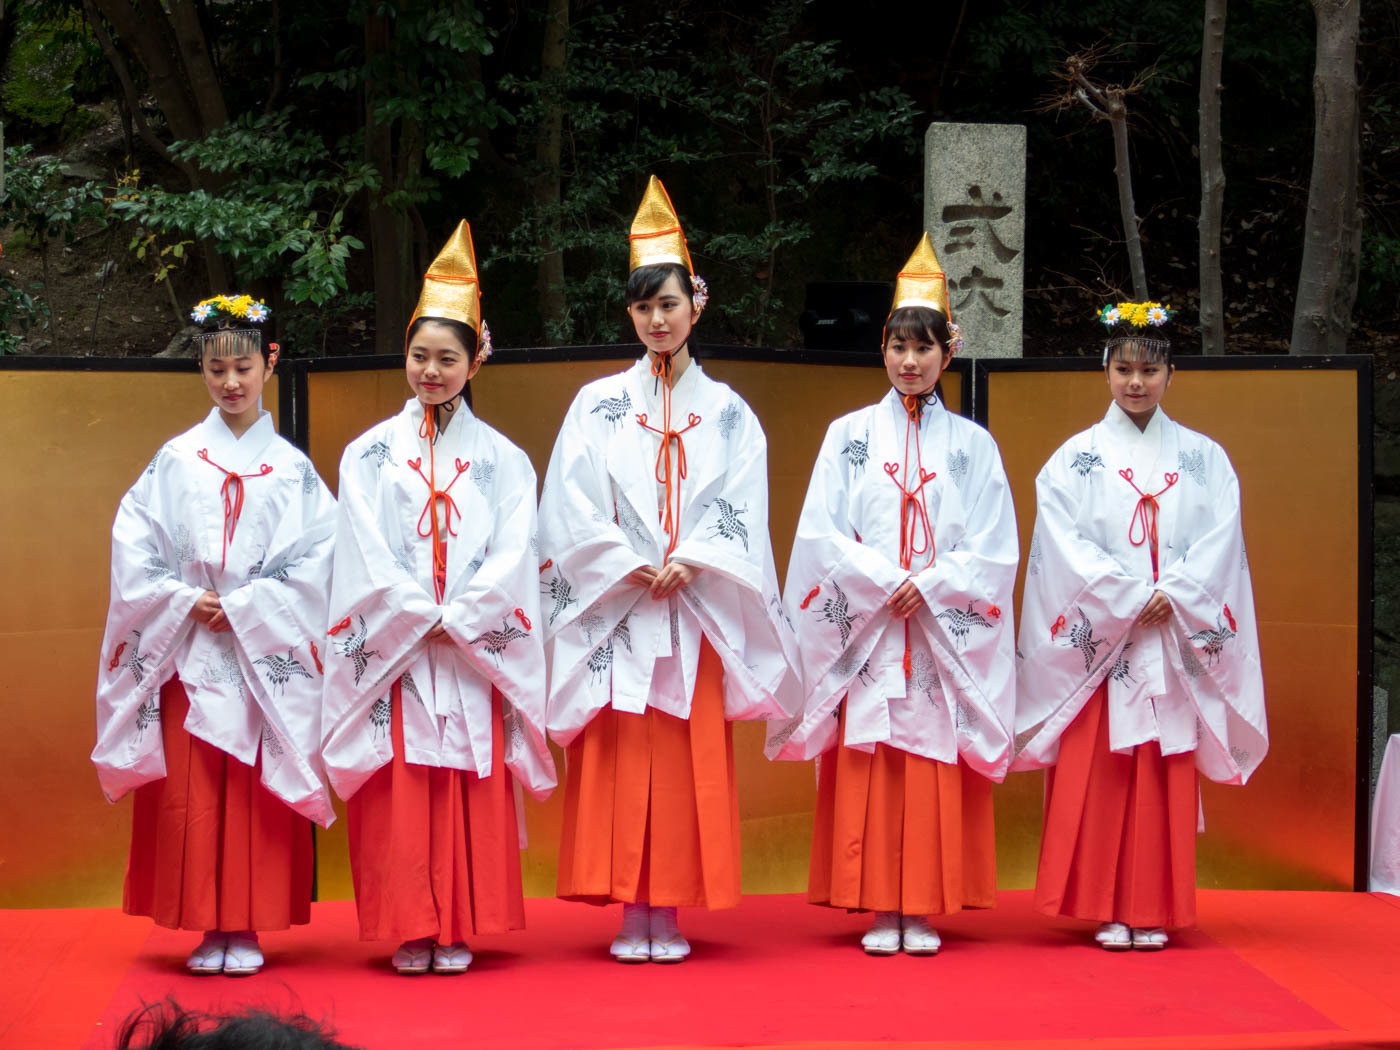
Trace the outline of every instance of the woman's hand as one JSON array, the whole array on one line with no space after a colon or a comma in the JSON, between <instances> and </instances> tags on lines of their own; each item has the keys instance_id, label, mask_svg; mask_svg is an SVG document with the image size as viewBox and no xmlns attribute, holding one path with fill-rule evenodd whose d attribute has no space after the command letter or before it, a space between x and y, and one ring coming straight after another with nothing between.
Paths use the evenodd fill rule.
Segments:
<instances>
[{"instance_id":1,"label":"woman's hand","mask_svg":"<svg viewBox=\"0 0 1400 1050\"><path fill-rule=\"evenodd\" d=\"M627 582L647 589L651 588L658 574L657 570L653 566L645 565L631 571L626 578Z\"/></svg>"},{"instance_id":2,"label":"woman's hand","mask_svg":"<svg viewBox=\"0 0 1400 1050\"><path fill-rule=\"evenodd\" d=\"M438 620L427 632L426 637L429 641L447 634L442 620Z\"/></svg>"},{"instance_id":3,"label":"woman's hand","mask_svg":"<svg viewBox=\"0 0 1400 1050\"><path fill-rule=\"evenodd\" d=\"M681 587L688 585L695 579L699 572L699 568L678 562L670 562L657 572L650 588L651 597L656 600L667 597Z\"/></svg>"},{"instance_id":4,"label":"woman's hand","mask_svg":"<svg viewBox=\"0 0 1400 1050\"><path fill-rule=\"evenodd\" d=\"M1165 594L1155 590L1136 621L1139 625L1147 627L1156 626L1164 623L1168 620L1171 609L1170 603Z\"/></svg>"},{"instance_id":5,"label":"woman's hand","mask_svg":"<svg viewBox=\"0 0 1400 1050\"><path fill-rule=\"evenodd\" d=\"M895 616L906 619L919 609L925 605L925 599L922 593L911 580L906 580L885 603Z\"/></svg>"},{"instance_id":6,"label":"woman's hand","mask_svg":"<svg viewBox=\"0 0 1400 1050\"><path fill-rule=\"evenodd\" d=\"M200 595L189 615L198 622L205 624L213 633L222 633L230 630L230 626L221 605L220 597L211 590L206 590Z\"/></svg>"}]
</instances>

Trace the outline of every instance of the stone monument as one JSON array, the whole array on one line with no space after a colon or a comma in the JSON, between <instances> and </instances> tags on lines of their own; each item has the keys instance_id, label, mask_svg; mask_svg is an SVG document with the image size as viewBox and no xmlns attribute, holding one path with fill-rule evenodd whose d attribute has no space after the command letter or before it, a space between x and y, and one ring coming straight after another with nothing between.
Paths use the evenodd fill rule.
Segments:
<instances>
[{"instance_id":1,"label":"stone monument","mask_svg":"<svg viewBox=\"0 0 1400 1050\"><path fill-rule=\"evenodd\" d=\"M925 224L947 276L952 318L963 328L965 357L1018 357L1022 355L1022 304L1024 285L1024 248L1026 165L1026 129L1022 125L933 123L925 135Z\"/></svg>"}]
</instances>

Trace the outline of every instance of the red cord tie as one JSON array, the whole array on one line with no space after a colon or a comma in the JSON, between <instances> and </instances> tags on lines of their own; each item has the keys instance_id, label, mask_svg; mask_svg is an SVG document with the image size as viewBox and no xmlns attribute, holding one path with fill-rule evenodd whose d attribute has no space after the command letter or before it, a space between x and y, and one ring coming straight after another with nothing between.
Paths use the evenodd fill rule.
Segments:
<instances>
[{"instance_id":1,"label":"red cord tie","mask_svg":"<svg viewBox=\"0 0 1400 1050\"><path fill-rule=\"evenodd\" d=\"M309 645L312 658L319 674L324 675L324 670L323 663L320 657L318 647L314 641L309 641Z\"/></svg>"},{"instance_id":2,"label":"red cord tie","mask_svg":"<svg viewBox=\"0 0 1400 1050\"><path fill-rule=\"evenodd\" d=\"M328 636L336 636L343 630L348 629L351 625L351 617L347 616L328 630Z\"/></svg>"},{"instance_id":3,"label":"red cord tie","mask_svg":"<svg viewBox=\"0 0 1400 1050\"><path fill-rule=\"evenodd\" d=\"M514 611L514 614L526 631L532 630L532 623L521 608L517 607Z\"/></svg>"},{"instance_id":4,"label":"red cord tie","mask_svg":"<svg viewBox=\"0 0 1400 1050\"><path fill-rule=\"evenodd\" d=\"M1120 476L1131 485L1140 497L1135 507L1129 531L1129 540L1135 547L1148 543L1152 567L1154 584L1158 579L1159 574L1158 519L1160 507L1157 499L1177 483L1180 474L1173 472L1163 474L1166 485L1156 493L1144 493L1133 480L1133 471L1129 468L1119 469Z\"/></svg>"},{"instance_id":5,"label":"red cord tie","mask_svg":"<svg viewBox=\"0 0 1400 1050\"><path fill-rule=\"evenodd\" d=\"M539 566L539 574L543 573L553 566L553 559L548 559Z\"/></svg>"},{"instance_id":6,"label":"red cord tie","mask_svg":"<svg viewBox=\"0 0 1400 1050\"><path fill-rule=\"evenodd\" d=\"M687 426L679 430L672 429L671 403L673 361L670 353L655 355L650 367L652 376L661 379L663 420L659 429L648 424L645 412L636 416L637 422L643 427L661 437L654 474L657 482L663 484L665 489L665 506L661 518L663 529L668 534L668 544L663 561L668 560L678 544L681 507L681 482L687 477L687 462L683 436L702 421L700 416L690 412ZM676 454L673 461L671 446L673 440L676 446Z\"/></svg>"},{"instance_id":7,"label":"red cord tie","mask_svg":"<svg viewBox=\"0 0 1400 1050\"><path fill-rule=\"evenodd\" d=\"M120 663L121 657L127 645L127 641L123 641L116 646L108 666L109 672L117 669Z\"/></svg>"},{"instance_id":8,"label":"red cord tie","mask_svg":"<svg viewBox=\"0 0 1400 1050\"><path fill-rule=\"evenodd\" d=\"M800 609L804 611L808 608L813 599L817 597L820 591L820 586L815 586L810 591L800 604Z\"/></svg>"},{"instance_id":9,"label":"red cord tie","mask_svg":"<svg viewBox=\"0 0 1400 1050\"><path fill-rule=\"evenodd\" d=\"M429 453L429 472L425 475L421 469L421 458L407 460L407 465L414 469L427 485L429 493L417 525L417 532L421 538L432 538L433 578L436 601L442 603L446 582L446 540L442 533L443 528L453 537L457 536L453 522L453 515L460 519L461 513L450 494L450 489L470 467L470 463L454 458L456 473L445 488L439 489L436 484L435 459L435 423L430 407L425 405L423 421L420 425L419 435L427 440ZM439 522L437 510L440 503L444 508L443 523ZM429 524L425 531L425 518Z\"/></svg>"},{"instance_id":10,"label":"red cord tie","mask_svg":"<svg viewBox=\"0 0 1400 1050\"><path fill-rule=\"evenodd\" d=\"M911 569L914 556L928 554L928 559L924 567L933 564L934 558L932 529L922 493L925 484L936 477L936 472L924 471L920 464L918 468L918 484L912 489L908 488L908 470L904 471L904 482L897 475L901 469L899 464L886 462L883 469L900 490L901 495L900 516L900 564L906 570Z\"/></svg>"},{"instance_id":11,"label":"red cord tie","mask_svg":"<svg viewBox=\"0 0 1400 1050\"><path fill-rule=\"evenodd\" d=\"M1232 632L1238 633L1237 623L1227 603L1223 607L1223 613L1229 625Z\"/></svg>"},{"instance_id":12,"label":"red cord tie","mask_svg":"<svg viewBox=\"0 0 1400 1050\"><path fill-rule=\"evenodd\" d=\"M197 453L198 457L226 474L221 489L224 514L223 543L221 562L221 569L226 567L227 550L229 543L233 540L244 502L244 480L269 475L274 467L264 463L257 472L246 474L239 474L221 466L210 458L206 449L200 449Z\"/></svg>"},{"instance_id":13,"label":"red cord tie","mask_svg":"<svg viewBox=\"0 0 1400 1050\"><path fill-rule=\"evenodd\" d=\"M1051 627L1050 632L1050 637L1053 642L1059 631L1065 628L1066 622L1064 615L1059 615Z\"/></svg>"},{"instance_id":14,"label":"red cord tie","mask_svg":"<svg viewBox=\"0 0 1400 1050\"><path fill-rule=\"evenodd\" d=\"M1001 613L1000 607L994 604L989 604L987 611L987 617L995 621L1000 619Z\"/></svg>"}]
</instances>

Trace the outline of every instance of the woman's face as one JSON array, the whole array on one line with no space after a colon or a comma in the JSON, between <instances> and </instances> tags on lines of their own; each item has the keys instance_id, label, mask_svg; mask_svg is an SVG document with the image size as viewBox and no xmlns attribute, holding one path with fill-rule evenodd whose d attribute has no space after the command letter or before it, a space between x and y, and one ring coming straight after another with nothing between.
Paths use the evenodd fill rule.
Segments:
<instances>
[{"instance_id":1,"label":"woman's face","mask_svg":"<svg viewBox=\"0 0 1400 1050\"><path fill-rule=\"evenodd\" d=\"M1170 382L1174 366L1152 361L1126 361L1113 356L1106 368L1107 380L1114 401L1138 426L1146 426L1163 397Z\"/></svg>"},{"instance_id":2,"label":"woman's face","mask_svg":"<svg viewBox=\"0 0 1400 1050\"><path fill-rule=\"evenodd\" d=\"M685 345L700 312L694 308L677 275L671 274L652 298L635 301L628 305L628 311L639 339L650 352L665 354L673 353Z\"/></svg>"},{"instance_id":3,"label":"woman's face","mask_svg":"<svg viewBox=\"0 0 1400 1050\"><path fill-rule=\"evenodd\" d=\"M884 363L891 383L900 395L921 395L932 391L953 354L936 341L926 341L920 338L902 338L891 334L883 350Z\"/></svg>"},{"instance_id":4,"label":"woman's face","mask_svg":"<svg viewBox=\"0 0 1400 1050\"><path fill-rule=\"evenodd\" d=\"M272 375L278 356L278 351L272 351L265 362L261 353L220 357L205 354L201 360L201 373L212 401L226 418L235 419L250 411L256 412L267 379Z\"/></svg>"},{"instance_id":5,"label":"woman's face","mask_svg":"<svg viewBox=\"0 0 1400 1050\"><path fill-rule=\"evenodd\" d=\"M428 406L444 404L457 396L480 367L480 356L473 362L471 356L450 327L433 322L422 323L411 339L406 356L406 372L408 383L421 403Z\"/></svg>"}]
</instances>

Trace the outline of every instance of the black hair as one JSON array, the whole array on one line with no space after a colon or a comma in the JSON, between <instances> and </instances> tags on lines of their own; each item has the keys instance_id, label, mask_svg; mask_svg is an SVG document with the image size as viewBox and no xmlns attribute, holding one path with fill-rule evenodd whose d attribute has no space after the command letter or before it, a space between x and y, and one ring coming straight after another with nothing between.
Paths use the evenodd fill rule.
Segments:
<instances>
[{"instance_id":1,"label":"black hair","mask_svg":"<svg viewBox=\"0 0 1400 1050\"><path fill-rule=\"evenodd\" d=\"M475 362L479 343L477 333L469 324L453 319L431 316L419 316L409 325L405 340L405 350L410 345L414 337L425 324L431 323L443 326L453 333L457 340L468 354L470 364Z\"/></svg>"},{"instance_id":2,"label":"black hair","mask_svg":"<svg viewBox=\"0 0 1400 1050\"><path fill-rule=\"evenodd\" d=\"M256 343L256 350L261 356L265 366L270 363L270 354L272 347L259 329L252 327L239 327L232 324L226 319L220 319L221 323L205 325L200 333L191 339L191 349L201 370L208 355L212 353L215 358L228 358L251 355Z\"/></svg>"},{"instance_id":3,"label":"black hair","mask_svg":"<svg viewBox=\"0 0 1400 1050\"><path fill-rule=\"evenodd\" d=\"M902 341L916 341L939 345L940 350L947 351L951 336L947 319L942 312L930 307L914 305L894 309L885 325L884 346L897 337Z\"/></svg>"},{"instance_id":4,"label":"black hair","mask_svg":"<svg viewBox=\"0 0 1400 1050\"><path fill-rule=\"evenodd\" d=\"M164 1002L145 1005L126 1019L117 1035L116 1050L354 1050L334 1039L335 1033L302 1014L282 1018L263 1010L251 1009L229 1014L208 1014L184 1009L173 998Z\"/></svg>"},{"instance_id":5,"label":"black hair","mask_svg":"<svg viewBox=\"0 0 1400 1050\"><path fill-rule=\"evenodd\" d=\"M693 306L694 302L690 271L681 263L666 262L640 266L631 272L626 283L625 296L626 305L630 307L635 302L651 298L658 294L662 287L671 276L677 277L683 293Z\"/></svg>"},{"instance_id":6,"label":"black hair","mask_svg":"<svg viewBox=\"0 0 1400 1050\"><path fill-rule=\"evenodd\" d=\"M1124 361L1147 361L1166 365L1169 368L1174 368L1170 340L1159 334L1116 336L1106 343L1104 353L1104 367L1106 368L1116 359Z\"/></svg>"}]
</instances>

